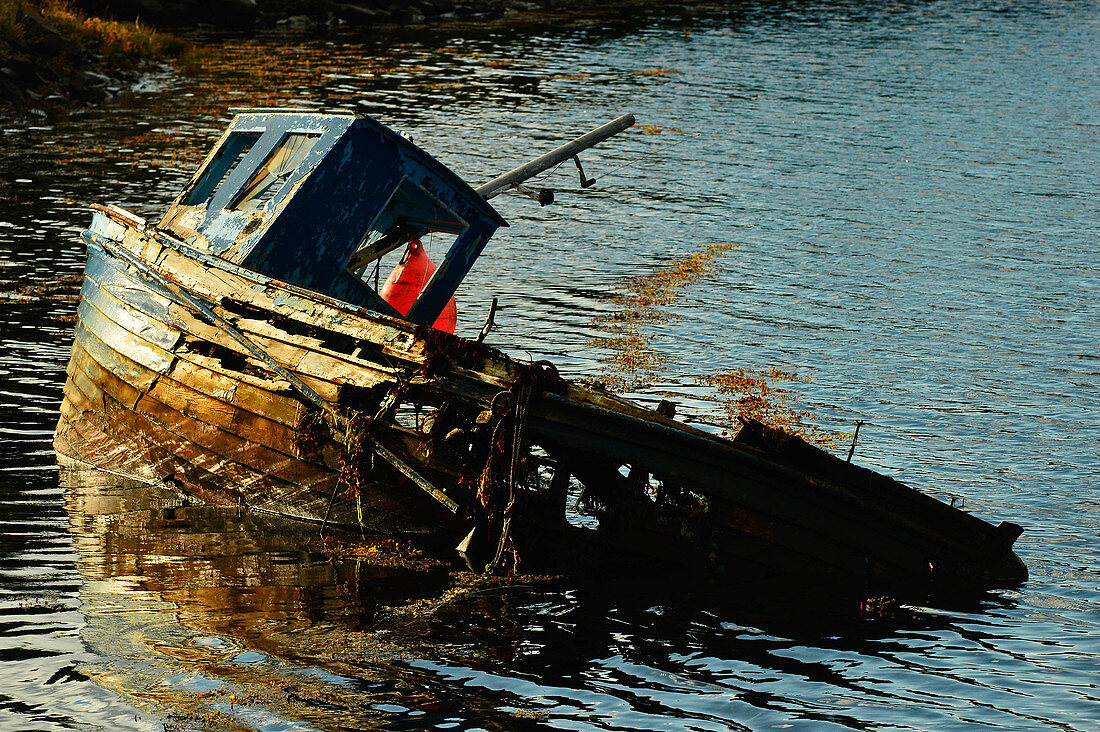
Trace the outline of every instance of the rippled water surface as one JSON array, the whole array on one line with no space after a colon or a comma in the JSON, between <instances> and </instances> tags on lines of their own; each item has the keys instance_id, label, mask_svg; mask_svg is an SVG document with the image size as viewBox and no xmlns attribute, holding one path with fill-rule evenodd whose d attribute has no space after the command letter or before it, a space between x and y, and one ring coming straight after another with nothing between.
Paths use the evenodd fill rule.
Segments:
<instances>
[{"instance_id":1,"label":"rippled water surface","mask_svg":"<svg viewBox=\"0 0 1100 732\"><path fill-rule=\"evenodd\" d=\"M888 728L1100 729L1100 103L1100 5L1051 1L1001 3L789 3L671 8L543 26L471 28L372 38L223 40L182 71L150 77L139 92L68 119L6 120L0 127L0 440L0 729L509 729L549 725L573 729ZM502 300L494 342L515 353L553 359L570 375L599 375L605 353L592 346L617 284L712 243L734 243L719 274L687 291L672 320L655 325L654 345L671 362L641 396L676 391L688 416L709 418L696 377L734 368L778 368L808 377L796 394L822 427L843 432L865 419L855 459L993 521L1013 520L1026 528L1016 547L1032 573L1026 585L957 605L855 613L794 589L639 587L607 578L447 595L447 569L374 559L334 559L296 528L217 510L100 477L61 489L51 444L71 338L73 286L27 287L82 272L87 204L105 200L153 217L163 210L224 126L229 106L280 102L356 106L397 127L476 184L626 110L646 125L584 156L585 171L600 182L582 193L568 166L541 182L559 188L559 203L544 209L526 199L506 196L493 202L513 226L499 233L460 292L460 331L477 331L492 295Z\"/></svg>"}]
</instances>

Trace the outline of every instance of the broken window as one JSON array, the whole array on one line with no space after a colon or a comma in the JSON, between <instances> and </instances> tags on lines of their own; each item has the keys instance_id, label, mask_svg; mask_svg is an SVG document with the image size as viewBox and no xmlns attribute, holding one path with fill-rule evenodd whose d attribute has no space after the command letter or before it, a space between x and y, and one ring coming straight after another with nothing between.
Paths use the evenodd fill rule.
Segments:
<instances>
[{"instance_id":1,"label":"broken window","mask_svg":"<svg viewBox=\"0 0 1100 732\"><path fill-rule=\"evenodd\" d=\"M230 134L226 141L216 154L185 200L184 205L191 206L199 205L210 199L220 186L229 176L261 136L262 132L235 132Z\"/></svg>"},{"instance_id":2,"label":"broken window","mask_svg":"<svg viewBox=\"0 0 1100 732\"><path fill-rule=\"evenodd\" d=\"M369 265L411 241L433 232L439 232L455 235L461 234L467 228L467 222L443 204L425 189L406 178L397 187L385 206L364 234L355 252L346 265L347 270L365 280L371 280Z\"/></svg>"},{"instance_id":3,"label":"broken window","mask_svg":"<svg viewBox=\"0 0 1100 732\"><path fill-rule=\"evenodd\" d=\"M312 149L320 137L320 133L287 133L265 162L256 172L235 199L230 208L236 210L255 210L261 207L274 196L283 182L289 178Z\"/></svg>"}]
</instances>

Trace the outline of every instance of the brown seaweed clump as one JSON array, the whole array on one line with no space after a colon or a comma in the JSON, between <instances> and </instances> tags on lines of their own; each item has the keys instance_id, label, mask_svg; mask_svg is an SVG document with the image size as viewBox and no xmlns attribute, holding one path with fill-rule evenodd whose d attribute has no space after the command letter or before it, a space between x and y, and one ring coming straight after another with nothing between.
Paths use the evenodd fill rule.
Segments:
<instances>
[{"instance_id":1,"label":"brown seaweed clump","mask_svg":"<svg viewBox=\"0 0 1100 732\"><path fill-rule=\"evenodd\" d=\"M83 282L84 274L74 274L62 275L20 286L7 293L5 299L9 299L15 302L25 304L37 302L74 303L79 302L79 291Z\"/></svg>"},{"instance_id":2,"label":"brown seaweed clump","mask_svg":"<svg viewBox=\"0 0 1100 732\"><path fill-rule=\"evenodd\" d=\"M75 323L77 319L76 306L80 300L80 290L83 280L83 273L58 276L22 285L5 292L5 286L0 284L0 302L5 300L25 305L34 304L54 304L64 306L64 312L52 314L52 319L58 323Z\"/></svg>"},{"instance_id":3,"label":"brown seaweed clump","mask_svg":"<svg viewBox=\"0 0 1100 732\"><path fill-rule=\"evenodd\" d=\"M655 334L647 331L651 325L677 318L668 308L681 300L686 287L704 280L716 270L718 259L737 245L727 243L707 245L697 252L674 260L653 273L628 278L613 299L615 310L608 316L599 318L598 324L610 334L606 337L594 339L590 344L607 350L611 353L601 374L608 388L620 391L631 391L652 383L658 378L660 371L670 363L670 359L653 348L651 342Z\"/></svg>"},{"instance_id":4,"label":"brown seaweed clump","mask_svg":"<svg viewBox=\"0 0 1100 732\"><path fill-rule=\"evenodd\" d=\"M755 419L794 435L825 449L835 449L839 444L851 439L851 435L826 431L813 424L816 417L813 412L796 408L796 395L790 390L776 385L785 382L808 382L810 378L774 368L762 371L740 368L734 370L696 377L696 383L714 388L716 396L709 398L722 409L722 425L729 428L744 419Z\"/></svg>"},{"instance_id":5,"label":"brown seaweed clump","mask_svg":"<svg viewBox=\"0 0 1100 732\"><path fill-rule=\"evenodd\" d=\"M696 252L673 260L653 273L628 278L613 299L615 310L597 322L609 335L595 339L590 344L610 351L600 376L606 386L615 391L629 392L652 386L670 366L673 360L653 347L653 327L679 317L671 309L683 299L686 287L703 282L720 270L720 258L738 245L726 243L708 245ZM851 438L848 434L830 432L815 425L816 417L812 412L798 408L796 392L779 384L809 382L808 377L774 368L763 370L736 368L711 374L694 376L695 383L714 389L713 396L691 396L716 405L719 412L715 424L729 432L736 432L742 419L755 419L800 437L825 449L831 449ZM660 395L675 399L681 395L663 390Z\"/></svg>"}]
</instances>

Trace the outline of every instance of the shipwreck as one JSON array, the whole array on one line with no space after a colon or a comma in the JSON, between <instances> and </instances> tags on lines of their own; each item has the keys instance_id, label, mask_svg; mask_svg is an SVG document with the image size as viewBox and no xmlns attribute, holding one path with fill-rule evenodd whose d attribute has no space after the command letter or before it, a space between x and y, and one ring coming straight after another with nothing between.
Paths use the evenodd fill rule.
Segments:
<instances>
[{"instance_id":1,"label":"shipwreck","mask_svg":"<svg viewBox=\"0 0 1100 732\"><path fill-rule=\"evenodd\" d=\"M677 421L672 403L650 409L601 389L562 377L550 362L518 362L483 341L457 337L440 328L456 290L498 227L507 225L487 200L570 158L587 182L576 154L633 124L629 114L476 189L401 135L365 115L295 110L241 111L161 220L153 225L115 206L96 205L85 239L89 253L55 446L60 460L178 489L209 502L361 531L429 536L456 545L473 568L509 571L575 551L630 552L637 562L719 570L744 578L794 576L896 587L915 583L974 588L1013 585L1028 575L1012 546L1022 529L1013 523L992 524L882 475L846 462L778 429L748 419L730 440ZM405 248L408 265L423 236L431 233L453 241L437 268L396 307L371 274L380 257ZM570 492L580 485L594 525L578 526L566 516Z\"/></svg>"}]
</instances>

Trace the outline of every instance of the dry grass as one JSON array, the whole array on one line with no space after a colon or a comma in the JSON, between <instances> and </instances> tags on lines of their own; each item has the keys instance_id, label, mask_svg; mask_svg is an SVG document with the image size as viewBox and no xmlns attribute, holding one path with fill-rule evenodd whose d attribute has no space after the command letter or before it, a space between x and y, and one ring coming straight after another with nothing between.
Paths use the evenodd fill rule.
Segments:
<instances>
[{"instance_id":1,"label":"dry grass","mask_svg":"<svg viewBox=\"0 0 1100 732\"><path fill-rule=\"evenodd\" d=\"M65 0L0 0L0 36L18 41L25 36L21 21L24 15L39 15L70 41L88 46L109 60L154 58L177 55L187 48L186 42L175 36L154 30L137 22L122 22L86 16Z\"/></svg>"},{"instance_id":2,"label":"dry grass","mask_svg":"<svg viewBox=\"0 0 1100 732\"><path fill-rule=\"evenodd\" d=\"M141 25L138 21L130 22L121 22L85 16L64 0L39 0L41 14L64 34L92 45L107 58L129 57L134 58L146 58L177 55L188 46L182 39Z\"/></svg>"}]
</instances>

